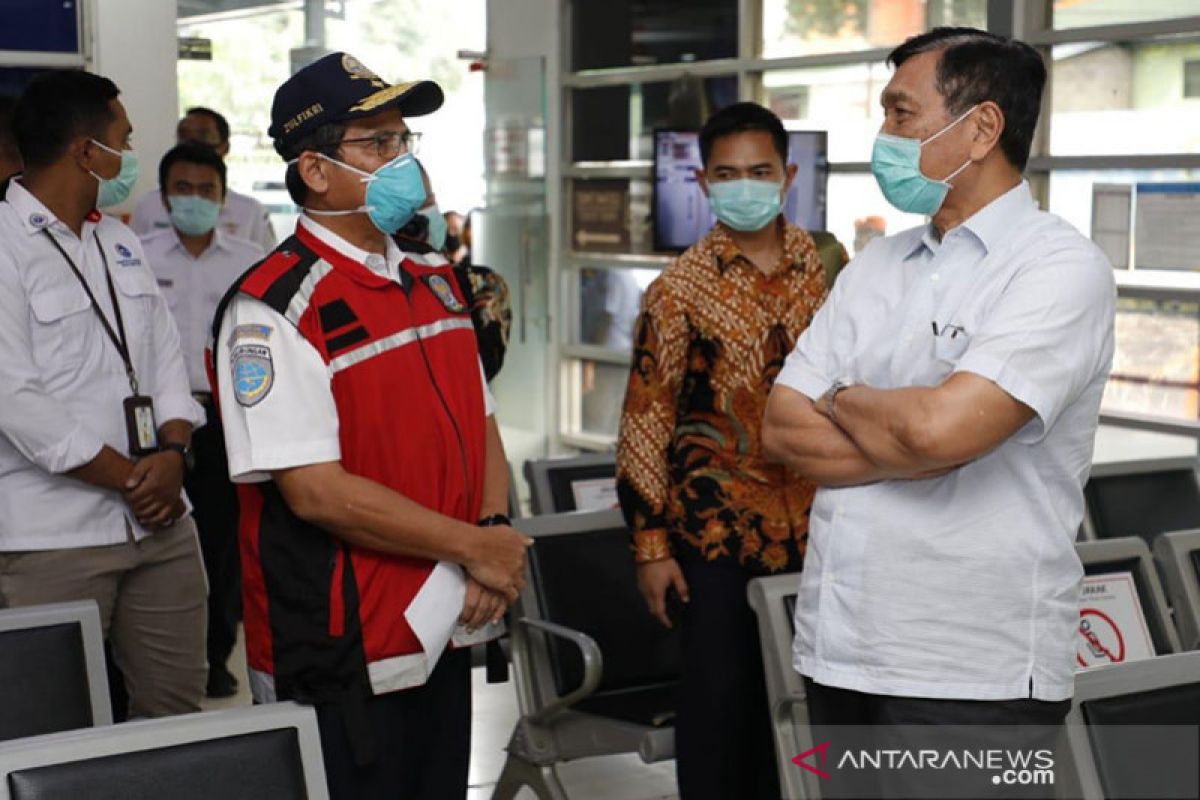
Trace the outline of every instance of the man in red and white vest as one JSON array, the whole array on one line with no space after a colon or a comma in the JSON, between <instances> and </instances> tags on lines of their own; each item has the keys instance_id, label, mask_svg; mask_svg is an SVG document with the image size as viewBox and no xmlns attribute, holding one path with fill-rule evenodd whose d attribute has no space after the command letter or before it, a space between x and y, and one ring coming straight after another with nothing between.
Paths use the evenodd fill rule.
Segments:
<instances>
[{"instance_id":1,"label":"man in red and white vest","mask_svg":"<svg viewBox=\"0 0 1200 800\"><path fill-rule=\"evenodd\" d=\"M471 319L448 263L435 252L421 252L393 235L425 201L406 118L434 112L444 100L439 86L427 80L390 86L348 54L334 52L300 71L276 91L269 133L287 164L286 186L304 212L293 235L244 275L222 302L215 319L210 364L226 433L230 473L239 486L245 629L252 691L258 701L298 699L317 709L328 781L333 798L465 796L469 758L470 680L468 651L447 646L458 625L472 631L498 619L522 586L528 539L511 529L507 517L507 464L479 360Z\"/></svg>"}]
</instances>

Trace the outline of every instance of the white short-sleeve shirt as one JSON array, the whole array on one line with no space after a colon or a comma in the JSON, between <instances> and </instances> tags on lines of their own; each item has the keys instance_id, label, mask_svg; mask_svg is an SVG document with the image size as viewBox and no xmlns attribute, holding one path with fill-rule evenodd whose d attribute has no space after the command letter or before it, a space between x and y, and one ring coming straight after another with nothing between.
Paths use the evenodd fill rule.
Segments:
<instances>
[{"instance_id":1,"label":"white short-sleeve shirt","mask_svg":"<svg viewBox=\"0 0 1200 800\"><path fill-rule=\"evenodd\" d=\"M229 374L233 350L244 345L269 348L273 377L266 395L249 403L240 403L231 381L220 381L220 403L231 477L235 482L255 482L267 480L271 471L340 460L339 423L331 384L332 374L314 346L284 316L256 298L238 294L228 306L221 327L221 341L213 343L216 370L223 375ZM305 216L298 223L343 254L398 282L402 253L390 240L387 258L366 253ZM495 414L495 402L479 364L486 416Z\"/></svg>"},{"instance_id":2,"label":"white short-sleeve shirt","mask_svg":"<svg viewBox=\"0 0 1200 800\"><path fill-rule=\"evenodd\" d=\"M993 451L941 478L819 489L812 509L810 535L796 612L795 667L821 684L871 693L936 698L1061 700L1072 695L1081 566L1072 546L1084 511L1082 489L1089 473L1101 398L1112 362L1115 291L1112 269L1098 249L1063 220L1039 210L1023 182L938 241L928 226L874 241L850 263L782 369L778 382L815 400L837 379L886 389L938 385L956 371L983 375L1036 413L1033 420Z\"/></svg>"}]
</instances>

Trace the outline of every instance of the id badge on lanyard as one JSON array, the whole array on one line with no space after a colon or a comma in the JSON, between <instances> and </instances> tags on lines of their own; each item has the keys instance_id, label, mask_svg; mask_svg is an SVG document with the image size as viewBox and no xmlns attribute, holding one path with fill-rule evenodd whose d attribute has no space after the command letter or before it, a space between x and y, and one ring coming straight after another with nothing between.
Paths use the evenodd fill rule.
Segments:
<instances>
[{"instance_id":1,"label":"id badge on lanyard","mask_svg":"<svg viewBox=\"0 0 1200 800\"><path fill-rule=\"evenodd\" d=\"M85 278L48 229L42 227L42 231L62 256L88 296L92 307L108 337L118 351L124 365L131 393L123 402L129 454L135 457L142 457L158 451L157 424L152 399L140 393L133 363L131 358L120 305L103 248L97 234L92 232L103 263L106 281L115 316L116 329L109 321L99 306Z\"/></svg>"},{"instance_id":2,"label":"id badge on lanyard","mask_svg":"<svg viewBox=\"0 0 1200 800\"><path fill-rule=\"evenodd\" d=\"M123 401L129 449L130 455L138 457L148 455L155 452L159 449L157 434L157 427L152 398L142 395L134 394Z\"/></svg>"}]
</instances>

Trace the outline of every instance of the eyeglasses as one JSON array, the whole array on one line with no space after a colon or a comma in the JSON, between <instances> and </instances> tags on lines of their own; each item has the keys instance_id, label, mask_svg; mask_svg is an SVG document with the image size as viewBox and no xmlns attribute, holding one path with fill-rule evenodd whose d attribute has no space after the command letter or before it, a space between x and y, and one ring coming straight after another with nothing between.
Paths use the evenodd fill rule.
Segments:
<instances>
[{"instance_id":1,"label":"eyeglasses","mask_svg":"<svg viewBox=\"0 0 1200 800\"><path fill-rule=\"evenodd\" d=\"M372 146L376 155L382 159L390 159L405 153L417 155L420 149L421 133L406 130L402 132L390 131L381 132L369 137L352 138L340 140L339 145L351 144Z\"/></svg>"}]
</instances>

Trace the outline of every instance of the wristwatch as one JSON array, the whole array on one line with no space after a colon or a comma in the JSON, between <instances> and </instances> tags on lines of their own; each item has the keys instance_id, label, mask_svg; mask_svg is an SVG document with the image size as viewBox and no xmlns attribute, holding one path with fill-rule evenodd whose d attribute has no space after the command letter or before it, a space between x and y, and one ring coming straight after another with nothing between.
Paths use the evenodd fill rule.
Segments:
<instances>
[{"instance_id":1,"label":"wristwatch","mask_svg":"<svg viewBox=\"0 0 1200 800\"><path fill-rule=\"evenodd\" d=\"M479 520L476 527L483 527L506 526L511 527L512 523L509 517L503 514L493 514Z\"/></svg>"},{"instance_id":2,"label":"wristwatch","mask_svg":"<svg viewBox=\"0 0 1200 800\"><path fill-rule=\"evenodd\" d=\"M183 461L185 471L189 473L195 468L195 458L193 448L189 445L177 442L165 442L160 446L160 451L170 450L179 453Z\"/></svg>"},{"instance_id":3,"label":"wristwatch","mask_svg":"<svg viewBox=\"0 0 1200 800\"><path fill-rule=\"evenodd\" d=\"M836 380L824 395L824 411L826 416L836 424L837 420L835 406L835 401L838 394L842 391L851 387L852 383L840 380Z\"/></svg>"}]
</instances>

